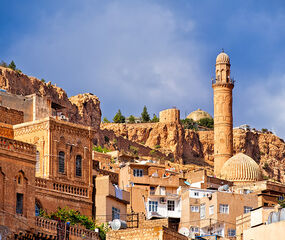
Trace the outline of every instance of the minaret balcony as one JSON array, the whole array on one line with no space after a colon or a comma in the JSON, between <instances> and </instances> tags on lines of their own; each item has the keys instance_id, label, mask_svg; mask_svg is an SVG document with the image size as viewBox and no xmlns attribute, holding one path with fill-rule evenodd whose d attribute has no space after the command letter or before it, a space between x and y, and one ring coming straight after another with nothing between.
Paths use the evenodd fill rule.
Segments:
<instances>
[{"instance_id":1,"label":"minaret balcony","mask_svg":"<svg viewBox=\"0 0 285 240\"><path fill-rule=\"evenodd\" d=\"M235 80L231 78L228 78L227 81L222 80L218 79L213 79L212 77L212 85L230 85L234 86L235 82Z\"/></svg>"}]
</instances>

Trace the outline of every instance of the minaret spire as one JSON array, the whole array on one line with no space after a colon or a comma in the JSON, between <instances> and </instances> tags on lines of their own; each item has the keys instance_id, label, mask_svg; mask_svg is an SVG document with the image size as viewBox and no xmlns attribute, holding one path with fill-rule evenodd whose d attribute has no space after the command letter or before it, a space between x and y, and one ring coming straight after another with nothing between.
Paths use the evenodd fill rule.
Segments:
<instances>
[{"instance_id":1,"label":"minaret spire","mask_svg":"<svg viewBox=\"0 0 285 240\"><path fill-rule=\"evenodd\" d=\"M220 171L223 165L233 154L233 126L232 103L232 90L234 86L234 82L230 77L230 59L228 55L223 51L217 56L216 61L216 79L212 81L212 85L214 92L214 171L216 176L220 176Z\"/></svg>"}]
</instances>

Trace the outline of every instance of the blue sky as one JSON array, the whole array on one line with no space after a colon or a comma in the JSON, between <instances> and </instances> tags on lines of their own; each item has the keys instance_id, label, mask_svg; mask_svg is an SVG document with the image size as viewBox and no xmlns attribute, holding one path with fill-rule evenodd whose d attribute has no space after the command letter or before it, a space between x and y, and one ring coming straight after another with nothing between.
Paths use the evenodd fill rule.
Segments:
<instances>
[{"instance_id":1,"label":"blue sky","mask_svg":"<svg viewBox=\"0 0 285 240\"><path fill-rule=\"evenodd\" d=\"M13 59L21 70L26 74L51 81L67 91L68 96L91 91L100 98L103 116L111 120L119 107L125 116L132 114L139 116L145 104L150 113L157 113L163 109L175 106L181 110L181 118L199 107L213 114L211 79L213 75L216 55L224 48L231 58L231 72L236 81L234 92L234 125L247 124L259 129L268 128L274 131L281 137L285 137L285 20L285 1L276 1L251 0L245 1L209 0L200 1L194 0L94 0L30 1L11 0L2 3L0 11L0 59L9 62Z\"/></svg>"}]
</instances>

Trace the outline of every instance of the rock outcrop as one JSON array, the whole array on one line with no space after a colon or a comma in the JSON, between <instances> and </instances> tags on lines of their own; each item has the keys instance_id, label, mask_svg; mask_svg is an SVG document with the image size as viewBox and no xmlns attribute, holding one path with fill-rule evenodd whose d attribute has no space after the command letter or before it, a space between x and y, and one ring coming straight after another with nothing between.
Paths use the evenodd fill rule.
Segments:
<instances>
[{"instance_id":1,"label":"rock outcrop","mask_svg":"<svg viewBox=\"0 0 285 240\"><path fill-rule=\"evenodd\" d=\"M172 154L174 158L177 161L181 162L182 158L181 158L183 151L183 145L180 143L184 141L183 140L184 129L180 124L170 123L152 123L130 124L124 124L106 123L101 125L101 129L112 131L117 136L122 136L131 141L139 143L145 146L156 150L166 155Z\"/></svg>"},{"instance_id":2,"label":"rock outcrop","mask_svg":"<svg viewBox=\"0 0 285 240\"><path fill-rule=\"evenodd\" d=\"M213 166L214 140L214 136L213 131L200 131L186 130L179 124L171 123L167 124L163 123L120 124L109 123L107 124L102 124L101 129L111 131L117 136L122 136L127 139L157 150L165 154L173 153L176 162L188 164L194 164L202 166ZM237 129L239 130L234 130L234 154L242 152L253 158L259 165L265 178L272 178L285 183L284 173L285 175L285 145L284 141L273 134Z\"/></svg>"},{"instance_id":3,"label":"rock outcrop","mask_svg":"<svg viewBox=\"0 0 285 240\"><path fill-rule=\"evenodd\" d=\"M51 84L50 82L46 83L34 77L31 77L19 72L12 70L8 68L0 67L0 88L5 90L11 93L19 95L23 95L38 94L38 95L50 98L53 102L65 107L62 111L64 115L68 116L69 121L82 124L91 126L95 128L95 129L99 129L101 118L100 102L98 98L94 95L89 93L85 94L80 94L69 99L65 91L61 88Z\"/></svg>"}]
</instances>

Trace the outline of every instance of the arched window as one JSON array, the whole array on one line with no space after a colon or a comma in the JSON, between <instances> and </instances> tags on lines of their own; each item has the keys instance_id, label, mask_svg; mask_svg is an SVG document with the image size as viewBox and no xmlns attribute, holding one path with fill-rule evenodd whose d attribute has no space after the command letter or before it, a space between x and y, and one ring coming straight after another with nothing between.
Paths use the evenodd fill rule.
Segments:
<instances>
[{"instance_id":1,"label":"arched window","mask_svg":"<svg viewBox=\"0 0 285 240\"><path fill-rule=\"evenodd\" d=\"M18 184L21 185L22 183L22 178L20 174L18 177Z\"/></svg>"},{"instance_id":2,"label":"arched window","mask_svg":"<svg viewBox=\"0 0 285 240\"><path fill-rule=\"evenodd\" d=\"M36 164L35 168L36 172L39 172L40 168L40 155L39 151L36 151Z\"/></svg>"},{"instance_id":3,"label":"arched window","mask_svg":"<svg viewBox=\"0 0 285 240\"><path fill-rule=\"evenodd\" d=\"M36 200L35 203L35 216L40 216L40 212L42 208L40 203L38 203L40 202Z\"/></svg>"},{"instance_id":4,"label":"arched window","mask_svg":"<svg viewBox=\"0 0 285 240\"><path fill-rule=\"evenodd\" d=\"M60 173L64 173L65 171L65 153L62 151L60 151L58 155L59 172Z\"/></svg>"},{"instance_id":5,"label":"arched window","mask_svg":"<svg viewBox=\"0 0 285 240\"><path fill-rule=\"evenodd\" d=\"M76 158L76 176L82 176L82 159L81 155L77 155Z\"/></svg>"}]
</instances>

